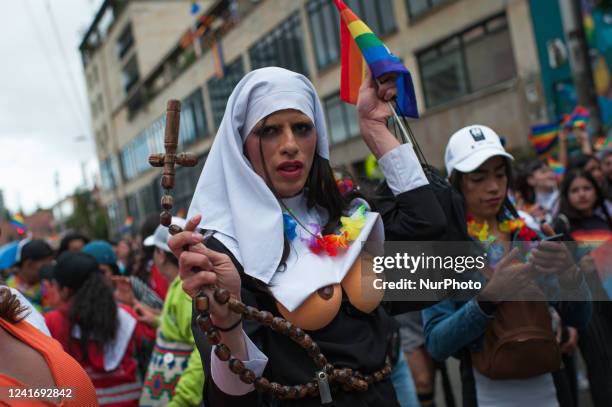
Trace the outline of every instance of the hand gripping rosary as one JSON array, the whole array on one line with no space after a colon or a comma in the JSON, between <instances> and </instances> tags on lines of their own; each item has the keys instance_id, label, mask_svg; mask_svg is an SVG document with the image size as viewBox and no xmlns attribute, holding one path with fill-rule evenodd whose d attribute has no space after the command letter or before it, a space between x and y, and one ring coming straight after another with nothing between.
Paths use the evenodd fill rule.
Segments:
<instances>
[{"instance_id":1,"label":"hand gripping rosary","mask_svg":"<svg viewBox=\"0 0 612 407\"><path fill-rule=\"evenodd\" d=\"M246 305L230 295L228 290L211 285L207 287L213 291L213 300L220 304L228 307L233 312L240 315L240 319L229 328L219 328L213 324L209 314L210 298L203 291L199 292L194 300L198 315L196 319L198 325L206 337L209 344L214 346L214 352L221 361L228 362L229 369L247 384L253 384L258 391L269 393L281 399L297 399L320 396L322 405L332 402L330 383L340 384L345 391L366 391L369 385L383 380L391 374L391 366L388 360L383 368L370 374L363 374L348 368L335 368L322 353L317 343L304 331L290 322L267 311L261 311L254 307ZM235 328L244 319L255 321L269 327L274 331L287 336L305 350L319 370L311 381L303 384L289 386L270 381L262 376L258 376L244 365L242 361L233 357L230 348L221 342L220 332L226 332ZM155 167L163 167L161 185L165 192L161 199L162 212L160 216L160 224L168 227L170 233L174 235L182 231L180 227L171 223L172 217L170 211L173 206L173 199L169 191L174 188L175 163L188 168L197 165L197 157L190 153L177 153L181 103L176 100L169 100L167 105L164 141L165 153L149 155L149 164Z\"/></svg>"}]
</instances>

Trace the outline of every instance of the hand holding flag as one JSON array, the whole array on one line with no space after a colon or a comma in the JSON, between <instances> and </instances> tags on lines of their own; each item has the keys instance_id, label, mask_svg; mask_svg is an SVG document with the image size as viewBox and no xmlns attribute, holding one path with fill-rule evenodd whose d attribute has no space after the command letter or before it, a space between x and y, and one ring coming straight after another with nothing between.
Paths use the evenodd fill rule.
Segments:
<instances>
[{"instance_id":1,"label":"hand holding flag","mask_svg":"<svg viewBox=\"0 0 612 407\"><path fill-rule=\"evenodd\" d=\"M415 94L411 76L408 70L398 58L392 54L389 50L363 21L341 0L333 0L340 13L341 55L341 99L347 103L356 104L360 86L364 78L365 70L364 58L371 70L374 77L379 80L391 74L396 74L397 99L398 113L403 116L419 118Z\"/></svg>"}]
</instances>

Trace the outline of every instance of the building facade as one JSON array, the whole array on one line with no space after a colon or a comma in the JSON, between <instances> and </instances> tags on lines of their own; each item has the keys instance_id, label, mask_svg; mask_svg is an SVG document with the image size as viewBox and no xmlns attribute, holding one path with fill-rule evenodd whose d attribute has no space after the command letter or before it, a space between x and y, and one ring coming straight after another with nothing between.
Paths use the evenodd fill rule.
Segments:
<instances>
[{"instance_id":1,"label":"building facade","mask_svg":"<svg viewBox=\"0 0 612 407\"><path fill-rule=\"evenodd\" d=\"M167 99L180 99L182 103L180 149L196 153L201 158L197 167L176 170L175 208L187 208L197 180L233 87L247 71L265 66L281 66L304 74L312 80L324 105L330 135L332 164L344 166L359 177L368 151L359 136L355 107L339 100L340 59L338 15L332 0L213 0L201 3L201 14L191 16L189 2L133 0L116 1L107 0L83 40L81 47L87 80L102 181L102 201L107 207L112 230L118 230L128 214L139 224L147 215L160 210L159 170L149 167L148 154L163 151L164 110ZM548 116L540 79L540 68L528 0L344 0L405 64L412 73L421 117L410 124L430 164L442 166L443 149L450 134L461 127L475 123L491 126L504 136L510 149L525 147L530 124L547 121ZM225 64L225 75L217 78L213 48L222 45ZM112 15L106 26L104 14Z\"/></svg>"}]
</instances>

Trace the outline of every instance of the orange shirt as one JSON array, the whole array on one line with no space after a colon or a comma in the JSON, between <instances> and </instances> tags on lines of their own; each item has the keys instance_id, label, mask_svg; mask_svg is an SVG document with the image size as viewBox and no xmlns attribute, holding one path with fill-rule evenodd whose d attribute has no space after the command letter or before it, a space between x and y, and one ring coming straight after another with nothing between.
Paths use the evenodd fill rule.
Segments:
<instances>
[{"instance_id":1,"label":"orange shirt","mask_svg":"<svg viewBox=\"0 0 612 407\"><path fill-rule=\"evenodd\" d=\"M41 332L24 320L14 324L0 318L0 326L15 337L41 354L47 363L55 381L55 389L72 389L72 398L64 398L59 405L39 399L7 399L5 393L0 401L0 406L26 406L37 407L57 405L63 407L98 407L95 389L90 379L78 362L65 352L59 342ZM23 388L28 387L11 377L0 373L0 387Z\"/></svg>"}]
</instances>

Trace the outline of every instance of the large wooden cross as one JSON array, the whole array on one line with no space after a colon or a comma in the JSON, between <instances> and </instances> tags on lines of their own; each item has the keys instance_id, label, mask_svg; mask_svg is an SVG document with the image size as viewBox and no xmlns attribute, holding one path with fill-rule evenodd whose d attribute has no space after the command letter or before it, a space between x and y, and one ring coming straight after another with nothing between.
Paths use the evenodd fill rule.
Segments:
<instances>
[{"instance_id":1,"label":"large wooden cross","mask_svg":"<svg viewBox=\"0 0 612 407\"><path fill-rule=\"evenodd\" d=\"M198 157L191 153L176 153L178 144L180 120L181 102L177 100L169 100L167 103L164 141L165 153L150 154L149 159L149 163L154 167L163 167L163 171L161 181L161 185L165 192L161 199L161 205L163 209L160 216L160 224L169 227L170 233L174 234L180 232L181 228L176 225L171 225L172 220L172 216L170 212L173 206L173 199L169 191L174 188L175 168L176 164L186 167L192 167L196 165L198 161Z\"/></svg>"}]
</instances>

